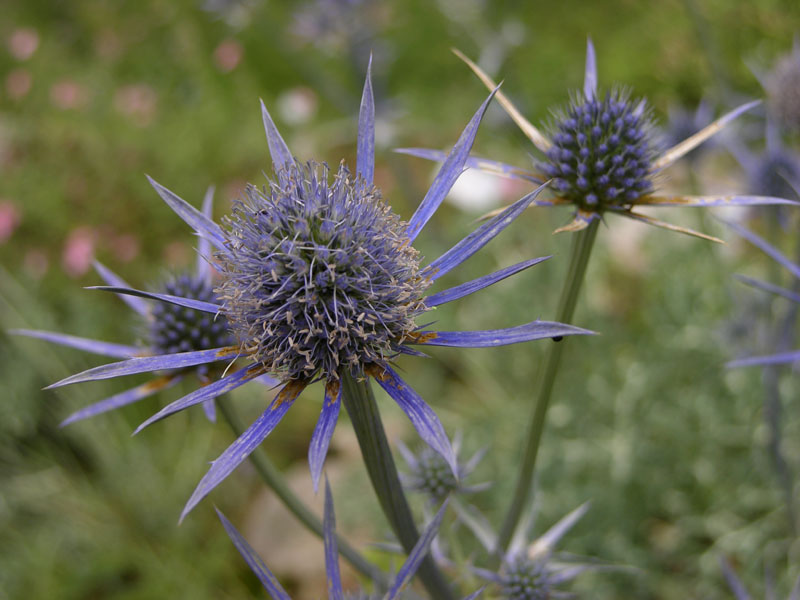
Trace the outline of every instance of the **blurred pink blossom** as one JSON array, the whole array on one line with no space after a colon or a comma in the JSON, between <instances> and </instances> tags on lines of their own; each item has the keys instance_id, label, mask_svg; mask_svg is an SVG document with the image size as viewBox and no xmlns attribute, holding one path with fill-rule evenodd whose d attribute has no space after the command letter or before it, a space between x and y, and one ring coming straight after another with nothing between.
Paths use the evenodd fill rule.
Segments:
<instances>
[{"instance_id":1,"label":"blurred pink blossom","mask_svg":"<svg viewBox=\"0 0 800 600\"><path fill-rule=\"evenodd\" d=\"M30 276L37 280L42 278L46 273L49 267L49 260L45 251L41 249L38 248L29 250L25 255L23 262L24 268Z\"/></svg>"},{"instance_id":2,"label":"blurred pink blossom","mask_svg":"<svg viewBox=\"0 0 800 600\"><path fill-rule=\"evenodd\" d=\"M0 202L0 244L5 243L11 236L21 221L21 215L19 210L15 204L10 201L4 200Z\"/></svg>"},{"instance_id":3,"label":"blurred pink blossom","mask_svg":"<svg viewBox=\"0 0 800 600\"><path fill-rule=\"evenodd\" d=\"M132 234L121 234L111 238L111 248L116 257L122 262L130 262L138 256L140 249L140 244L138 238Z\"/></svg>"},{"instance_id":4,"label":"blurred pink blossom","mask_svg":"<svg viewBox=\"0 0 800 600\"><path fill-rule=\"evenodd\" d=\"M82 85L72 80L66 79L53 84L50 89L50 97L52 104L58 108L65 110L82 108L87 104L89 95L87 89Z\"/></svg>"},{"instance_id":5,"label":"blurred pink blossom","mask_svg":"<svg viewBox=\"0 0 800 600\"><path fill-rule=\"evenodd\" d=\"M6 77L5 82L6 91L9 97L13 100L19 100L26 96L32 87L32 76L28 70L20 68L10 71Z\"/></svg>"},{"instance_id":6,"label":"blurred pink blossom","mask_svg":"<svg viewBox=\"0 0 800 600\"><path fill-rule=\"evenodd\" d=\"M64 245L62 256L62 265L66 273L71 277L76 278L81 276L87 272L91 264L93 258L96 238L96 233L89 227L82 226L71 231Z\"/></svg>"},{"instance_id":7,"label":"blurred pink blossom","mask_svg":"<svg viewBox=\"0 0 800 600\"><path fill-rule=\"evenodd\" d=\"M30 58L36 51L39 45L39 37L37 32L31 28L20 28L14 30L8 38L8 47L10 52L17 60L24 61Z\"/></svg>"},{"instance_id":8,"label":"blurred pink blossom","mask_svg":"<svg viewBox=\"0 0 800 600\"><path fill-rule=\"evenodd\" d=\"M233 71L239 64L243 56L243 48L240 43L232 39L228 39L221 42L214 51L214 60L219 70L225 73Z\"/></svg>"},{"instance_id":9,"label":"blurred pink blossom","mask_svg":"<svg viewBox=\"0 0 800 600\"><path fill-rule=\"evenodd\" d=\"M143 127L149 125L155 115L157 107L157 95L152 87L143 83L123 86L116 91L113 102L116 109L122 114L132 118L136 124Z\"/></svg>"}]
</instances>

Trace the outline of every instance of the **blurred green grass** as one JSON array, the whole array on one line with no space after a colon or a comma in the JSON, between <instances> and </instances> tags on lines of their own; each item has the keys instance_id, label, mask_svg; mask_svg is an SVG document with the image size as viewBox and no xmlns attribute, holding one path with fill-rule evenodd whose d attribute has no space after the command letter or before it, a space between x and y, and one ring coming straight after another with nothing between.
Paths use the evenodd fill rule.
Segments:
<instances>
[{"instance_id":1,"label":"blurred green grass","mask_svg":"<svg viewBox=\"0 0 800 600\"><path fill-rule=\"evenodd\" d=\"M139 287L192 262L191 234L148 187L145 172L197 205L208 184L218 185L217 217L223 214L245 180L261 185L269 161L256 99L276 107L287 91L313 92L318 109L305 123L293 123L274 111L290 146L304 157L353 163L356 115L366 56L356 51L375 46L378 110L389 142L379 149L378 181L397 212L408 218L429 182L430 164L389 153L392 146L446 147L487 93L448 49L454 45L474 57L508 23L524 29L523 43L510 47L499 71L506 92L535 123L581 84L585 37L594 37L602 85L620 82L647 96L662 119L673 102L689 105L718 94L703 39L712 46L730 87L754 98L762 92L743 60L765 65L789 48L800 18L797 3L769 0L737 5L720 1L520 3L389 2L360 16L377 28L357 45L314 45L292 33L294 2L249 2L235 26L194 2L151 0L129 5L80 0L66 3L12 1L0 5L0 77L0 201L11 202L20 213L20 225L0 247L0 326L42 328L126 342L137 325L120 318L121 302L79 289L98 281L90 272L71 278L61 266L65 245L77 227L89 232L97 257ZM771 563L785 590L800 563L800 544L788 532L782 497L766 453L759 370L724 371L723 362L752 346L735 347L722 333L730 320L753 321L757 316L744 309L755 294L730 278L740 268L755 276L768 263L705 216L668 213L732 241L728 249L658 231L640 231L608 218L579 307L576 323L603 333L592 339L570 340L546 434L537 482L541 530L582 501L592 499L592 509L561 548L637 568L635 572L594 574L575 584L588 598L729 598L716 561L721 551L734 558L750 590L762 590L764 561ZM0 334L0 375L5 386L0 415L0 594L12 598L263 598L206 502L180 527L174 526L181 507L211 459L231 440L226 428L207 424L200 413L176 416L132 440L127 434L168 395L61 430L56 425L71 411L130 385L115 381L53 393L38 390L55 379L96 363L97 359ZM436 349L431 360L400 360L410 381L438 411L450 433L462 428L468 451L490 443L491 451L477 476L496 483L475 502L497 521L511 488L530 391L547 342L489 350ZM460 282L526 257L553 254L552 261L435 314L442 327L494 328L552 316L566 265L569 238L549 233L568 219L565 212L534 210L442 284ZM302 465L318 409L319 396L309 392L264 447L286 469ZM479 134L475 151L525 167L532 147L501 112L493 108ZM359 527L363 513L374 516L373 540L384 527L352 457L335 495L343 529ZM418 241L424 255L435 256L467 232L474 217L446 204ZM210 498L238 522L253 508L259 484L245 467ZM797 473L800 435L797 377L783 376L785 452ZM35 31L40 44L24 61L11 51L11 36L24 27ZM257 411L264 401L254 389L236 395L244 411ZM687 7L702 14L701 37ZM391 423L403 421L385 402ZM28 77L31 89L20 96L18 87ZM732 168L724 156L714 168ZM338 435L350 434L345 418ZM680 170L669 183L681 186Z\"/></svg>"}]
</instances>

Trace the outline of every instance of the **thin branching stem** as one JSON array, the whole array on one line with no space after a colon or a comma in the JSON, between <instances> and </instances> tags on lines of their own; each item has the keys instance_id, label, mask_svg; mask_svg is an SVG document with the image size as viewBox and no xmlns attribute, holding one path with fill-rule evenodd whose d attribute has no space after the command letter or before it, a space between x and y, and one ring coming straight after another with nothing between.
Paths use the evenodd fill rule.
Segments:
<instances>
[{"instance_id":1,"label":"thin branching stem","mask_svg":"<svg viewBox=\"0 0 800 600\"><path fill-rule=\"evenodd\" d=\"M564 346L566 342L562 340L551 344L539 382L538 393L527 431L525 446L516 482L511 504L507 512L498 537L498 546L495 553L495 561L508 548L514 532L528 501L546 416ZM571 323L579 293L596 236L600 220L594 220L586 229L574 234L569 268L560 299L556 321L564 323Z\"/></svg>"}]
</instances>

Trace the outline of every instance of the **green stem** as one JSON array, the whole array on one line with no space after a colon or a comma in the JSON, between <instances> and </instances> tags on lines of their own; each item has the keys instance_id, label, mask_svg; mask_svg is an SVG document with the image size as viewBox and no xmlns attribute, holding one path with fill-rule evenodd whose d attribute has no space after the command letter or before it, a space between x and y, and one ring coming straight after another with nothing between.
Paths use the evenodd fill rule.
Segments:
<instances>
[{"instance_id":1,"label":"green stem","mask_svg":"<svg viewBox=\"0 0 800 600\"><path fill-rule=\"evenodd\" d=\"M547 411L564 347L565 341L551 343L542 376L540 377L536 404L530 420L526 437L527 441L518 473L511 504L508 510L499 534L495 560L507 549L528 500ZM594 220L586 229L574 235L568 274L561 294L556 321L568 324L571 322L579 293L599 225L599 220Z\"/></svg>"},{"instance_id":2,"label":"green stem","mask_svg":"<svg viewBox=\"0 0 800 600\"><path fill-rule=\"evenodd\" d=\"M323 525L321 521L292 491L286 483L281 473L272 463L263 449L259 447L249 456L250 460L266 485L276 494L286 507L307 529L319 537L323 539ZM358 571L367 577L383 586L387 585L386 577L380 570L370 563L362 556L345 540L337 533L339 553ZM227 397L217 397L216 403L219 411L233 432L238 437L243 433L245 428Z\"/></svg>"},{"instance_id":3,"label":"green stem","mask_svg":"<svg viewBox=\"0 0 800 600\"><path fill-rule=\"evenodd\" d=\"M343 402L352 422L372 485L383 511L396 535L406 552L409 554L419 539L419 535L399 479L396 467L388 443L375 399L368 381L357 381L346 372L341 377ZM452 600L453 594L439 569L428 554L420 565L418 573L420 579L432 597L438 600Z\"/></svg>"}]
</instances>

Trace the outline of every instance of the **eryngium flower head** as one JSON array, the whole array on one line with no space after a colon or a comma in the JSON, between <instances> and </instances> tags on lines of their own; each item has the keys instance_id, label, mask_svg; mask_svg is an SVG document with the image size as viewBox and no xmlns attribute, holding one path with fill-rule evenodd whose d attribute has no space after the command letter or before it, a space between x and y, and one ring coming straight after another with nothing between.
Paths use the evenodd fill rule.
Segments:
<instances>
[{"instance_id":1,"label":"eryngium flower head","mask_svg":"<svg viewBox=\"0 0 800 600\"><path fill-rule=\"evenodd\" d=\"M125 294L120 296L144 323L148 340L145 344L124 345L40 330L14 330L13 333L46 340L55 343L108 357L138 360L176 352L203 351L234 343L223 316L216 316L168 303L150 305L140 297ZM68 416L61 424L62 426L122 407L150 396L175 384L188 374L194 374L203 382L209 381L209 364L179 365L166 369L166 373L145 383L85 407ZM198 245L198 257L194 272L187 272L164 281L155 292L140 294L146 297L169 297L178 296L202 303L217 302L212 283L213 268L209 264L209 243L201 239ZM94 262L95 269L108 286L96 288L111 291L126 291L131 288L123 279L99 262ZM203 213L210 218L213 204L213 188L209 188L203 204ZM215 408L212 400L202 404L206 414L212 422L215 418Z\"/></svg>"},{"instance_id":2,"label":"eryngium flower head","mask_svg":"<svg viewBox=\"0 0 800 600\"><path fill-rule=\"evenodd\" d=\"M216 318L212 315L169 303L157 303L152 306L151 313L152 317L148 323L153 354L165 354L203 350L232 345L235 341L228 329L227 319L221 315ZM169 279L162 284L160 293L211 303L219 301L210 278L203 274L183 273ZM205 264L205 271L210 272L209 266Z\"/></svg>"},{"instance_id":3,"label":"eryngium flower head","mask_svg":"<svg viewBox=\"0 0 800 600\"><path fill-rule=\"evenodd\" d=\"M465 480L475 469L486 453L485 448L479 450L468 460L464 463L459 457L462 439L461 432L457 432L454 437L452 445L457 463L457 468L455 473L441 455L427 446L422 447L417 453L413 453L406 445L398 441L397 446L408 466L409 474L401 474L404 487L410 490L422 493L433 503L441 503L449 494L468 494L477 492L488 488L490 484L485 483L466 485Z\"/></svg>"},{"instance_id":4,"label":"eryngium flower head","mask_svg":"<svg viewBox=\"0 0 800 600\"><path fill-rule=\"evenodd\" d=\"M413 346L488 347L592 332L568 325L538 321L504 329L477 331L436 331L413 325L413 318L423 311L469 295L541 262L542 258L529 259L468 282L422 297L427 287L477 252L517 218L545 186L540 186L465 237L437 259L421 267L411 244L439 207L465 165L480 122L495 92L489 95L468 124L413 216L407 223L392 213L373 185L374 161L374 103L369 68L360 110L356 178L341 170L332 181L324 166L296 162L262 102L262 114L275 177L261 193L250 188L222 227L152 179L151 183L165 202L207 242L213 245L222 267L221 304L115 287L109 290L172 303L227 318L239 339L235 345L135 359L95 368L62 380L50 387L131 374L246 359L246 366L226 369L222 377L165 407L142 424L136 431L196 404L207 402L271 371L281 378L279 391L264 412L210 467L185 506L182 518L241 463L271 433L301 393L313 380L324 379L325 387L321 413L309 447L309 463L315 490L341 407L342 374L373 377L406 414L423 440L444 457L454 472L458 472L455 456L444 428L433 410L394 370L389 362L396 353L425 356Z\"/></svg>"},{"instance_id":5,"label":"eryngium flower head","mask_svg":"<svg viewBox=\"0 0 800 600\"><path fill-rule=\"evenodd\" d=\"M526 518L521 522L509 548L502 558L500 569L496 572L480 568L473 568L476 574L497 584L502 598L506 600L545 600L556 597L561 597L565 594L554 588L573 579L586 571L597 567L597 563L578 563L571 557L563 557L555 552L555 546L560 540L582 517L589 508L589 504L583 504L564 517L538 538L530 543L525 542L532 525L534 510L530 510ZM496 548L497 540L483 518L475 518L479 515L475 512L471 518L463 520L490 553Z\"/></svg>"},{"instance_id":6,"label":"eryngium flower head","mask_svg":"<svg viewBox=\"0 0 800 600\"><path fill-rule=\"evenodd\" d=\"M771 113L784 128L795 131L800 131L800 44L796 42L792 52L780 59L770 73L766 76L765 87L768 94L768 107Z\"/></svg>"},{"instance_id":7,"label":"eryngium flower head","mask_svg":"<svg viewBox=\"0 0 800 600\"><path fill-rule=\"evenodd\" d=\"M520 557L507 564L502 576L501 591L503 598L510 600L548 600L551 596L551 584L546 562L542 561L532 561L525 557Z\"/></svg>"},{"instance_id":8,"label":"eryngium flower head","mask_svg":"<svg viewBox=\"0 0 800 600\"><path fill-rule=\"evenodd\" d=\"M410 581L427 553L437 533L443 519L447 505L445 502L427 526L401 568L393 578L384 577L378 586L389 589L385 595L370 594L361 590L351 593L344 593L338 562L338 549L332 496L328 482L326 480L323 526L325 553L325 561L328 596L331 600L346 598L357 600L369 600L374 597L384 600L398 600L404 596L403 590ZM226 531L237 549L273 600L291 600L291 598L261 558L227 518L218 510L216 511ZM468 596L465 600L473 600L479 596L482 589Z\"/></svg>"},{"instance_id":9,"label":"eryngium flower head","mask_svg":"<svg viewBox=\"0 0 800 600\"><path fill-rule=\"evenodd\" d=\"M493 160L471 157L466 164L502 176L537 182L552 177L554 197L534 200L530 206L571 205L576 209L573 220L555 232L582 230L609 212L655 226L717 241L713 237L661 221L636 211L639 206L691 206L695 207L776 204L797 204L790 200L766 196L682 196L668 197L655 195L655 180L661 171L705 141L742 113L756 105L758 101L746 104L726 114L693 135L662 152L657 152L652 138L650 117L644 101L633 102L625 92L613 91L603 96L598 94L596 64L594 46L588 41L583 89L566 109L557 112L548 137L525 118L502 92L497 92L498 101L547 160L539 163L540 172L532 172ZM454 51L490 89L497 86L480 67L459 52ZM425 149L408 148L397 151L429 159L441 160L441 153Z\"/></svg>"},{"instance_id":10,"label":"eryngium flower head","mask_svg":"<svg viewBox=\"0 0 800 600\"><path fill-rule=\"evenodd\" d=\"M419 253L407 243L406 225L384 202L378 189L359 177L353 177L343 163L331 179L327 165L291 163L279 173L278 179L262 191L249 185L243 199L235 204L232 216L226 219L229 251L220 253L220 267L225 279L218 291L223 302L223 309L240 339L243 350L270 371L292 379L312 378L322 373L329 379L337 379L340 368L347 368L355 376L363 376L363 365L382 364L399 352L399 342L408 338L417 327L413 319L426 310L422 295L431 282L420 274Z\"/></svg>"},{"instance_id":11,"label":"eryngium flower head","mask_svg":"<svg viewBox=\"0 0 800 600\"><path fill-rule=\"evenodd\" d=\"M603 100L596 97L577 97L552 125L551 139L553 144L546 153L548 160L540 165L541 170L553 181L553 187L559 194L581 208L591 211L614 207L625 207L638 198L654 191L651 177L652 165L656 152L651 133L653 128L642 101L633 102L626 92L616 91L605 94Z\"/></svg>"}]
</instances>

